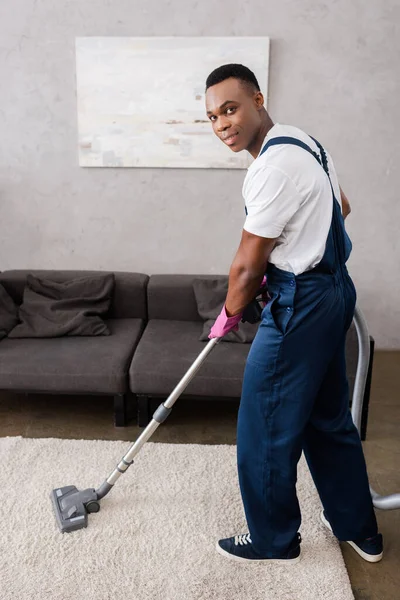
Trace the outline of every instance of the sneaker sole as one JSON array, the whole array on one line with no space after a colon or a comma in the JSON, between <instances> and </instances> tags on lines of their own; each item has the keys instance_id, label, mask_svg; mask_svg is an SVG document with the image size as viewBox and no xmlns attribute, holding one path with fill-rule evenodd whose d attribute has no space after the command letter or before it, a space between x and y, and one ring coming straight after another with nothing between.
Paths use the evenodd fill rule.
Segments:
<instances>
[{"instance_id":1,"label":"sneaker sole","mask_svg":"<svg viewBox=\"0 0 400 600\"><path fill-rule=\"evenodd\" d=\"M260 559L259 560L255 559L248 559L244 558L231 554L220 547L219 543L217 541L216 548L217 552L223 556L237 562L249 564L250 563L254 563L258 564L263 563L286 564L291 564L291 565L295 564L299 562L301 557L300 553L298 557L291 559L276 559L272 558Z\"/></svg>"},{"instance_id":2,"label":"sneaker sole","mask_svg":"<svg viewBox=\"0 0 400 600\"><path fill-rule=\"evenodd\" d=\"M364 560L371 563L375 563L381 561L383 557L383 552L377 555L373 555L363 552L354 542L350 541L345 542L350 545ZM330 524L324 516L323 512L321 512L321 520L328 529L333 533L332 528Z\"/></svg>"}]
</instances>

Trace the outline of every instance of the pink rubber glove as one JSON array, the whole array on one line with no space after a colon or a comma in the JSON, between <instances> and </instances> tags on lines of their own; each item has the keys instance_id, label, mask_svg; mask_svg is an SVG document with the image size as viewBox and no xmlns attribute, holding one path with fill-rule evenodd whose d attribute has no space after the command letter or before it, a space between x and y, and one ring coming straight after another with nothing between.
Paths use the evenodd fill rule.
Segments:
<instances>
[{"instance_id":1,"label":"pink rubber glove","mask_svg":"<svg viewBox=\"0 0 400 600\"><path fill-rule=\"evenodd\" d=\"M225 303L220 313L210 331L208 338L210 339L218 337L218 338L222 337L226 335L231 331L238 331L239 328L238 325L242 317L242 312L232 317L228 317L226 313Z\"/></svg>"}]
</instances>

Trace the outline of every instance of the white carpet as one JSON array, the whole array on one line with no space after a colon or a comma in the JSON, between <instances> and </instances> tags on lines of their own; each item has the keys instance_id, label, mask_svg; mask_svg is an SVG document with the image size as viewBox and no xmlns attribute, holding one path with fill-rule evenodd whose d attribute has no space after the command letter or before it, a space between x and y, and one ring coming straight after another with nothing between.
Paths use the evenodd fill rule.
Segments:
<instances>
[{"instance_id":1,"label":"white carpet","mask_svg":"<svg viewBox=\"0 0 400 600\"><path fill-rule=\"evenodd\" d=\"M130 447L126 442L48 439L0 438L1 463L0 542L0 598L6 600L27 600L49 598L56 600L346 600L354 599L339 545L319 521L320 504L303 459L300 464L298 490L303 513L302 536L302 560L295 566L243 565L232 562L219 555L214 548L217 539L246 531L236 472L236 448L232 446L214 446L147 443L126 474L122 476L108 496L102 500L100 513L89 515L89 528L68 534L61 534L56 526L49 494L57 486L75 485L80 489L99 486Z\"/></svg>"}]
</instances>

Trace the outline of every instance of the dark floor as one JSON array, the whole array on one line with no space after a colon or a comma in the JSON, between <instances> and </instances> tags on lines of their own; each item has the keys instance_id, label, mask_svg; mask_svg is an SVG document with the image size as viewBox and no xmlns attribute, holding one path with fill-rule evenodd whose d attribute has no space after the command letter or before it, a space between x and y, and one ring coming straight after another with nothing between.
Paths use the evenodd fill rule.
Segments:
<instances>
[{"instance_id":1,"label":"dark floor","mask_svg":"<svg viewBox=\"0 0 400 600\"><path fill-rule=\"evenodd\" d=\"M141 432L134 419L127 428L114 428L111 398L83 396L17 395L2 392L0 396L0 436L49 437L84 439L124 440L134 441ZM400 352L377 352L375 357L367 438L364 446L372 487L379 493L400 492ZM378 522L385 539L385 556L382 562L374 565L366 563L347 545L343 543L343 552L356 600L400 600L400 511L377 511ZM238 404L230 402L189 402L181 399L176 404L168 420L155 433L151 441L178 443L235 444L236 417ZM99 474L100 479L105 478L109 473ZM116 462L122 457L116 456Z\"/></svg>"}]
</instances>

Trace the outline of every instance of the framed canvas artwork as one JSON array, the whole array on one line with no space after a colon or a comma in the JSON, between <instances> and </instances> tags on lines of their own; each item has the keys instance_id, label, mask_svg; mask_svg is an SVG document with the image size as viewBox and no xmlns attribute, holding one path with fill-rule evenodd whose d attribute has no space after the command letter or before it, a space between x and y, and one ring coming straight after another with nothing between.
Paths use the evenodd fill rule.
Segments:
<instances>
[{"instance_id":1,"label":"framed canvas artwork","mask_svg":"<svg viewBox=\"0 0 400 600\"><path fill-rule=\"evenodd\" d=\"M150 167L173 168L248 168L252 158L245 152L235 154L217 139L207 118L205 106L205 80L216 67L229 63L240 63L246 65L255 73L267 102L268 94L269 37L78 37L76 41L76 62L79 163L81 167Z\"/></svg>"}]
</instances>

